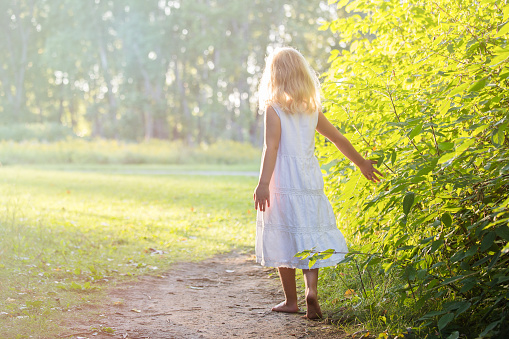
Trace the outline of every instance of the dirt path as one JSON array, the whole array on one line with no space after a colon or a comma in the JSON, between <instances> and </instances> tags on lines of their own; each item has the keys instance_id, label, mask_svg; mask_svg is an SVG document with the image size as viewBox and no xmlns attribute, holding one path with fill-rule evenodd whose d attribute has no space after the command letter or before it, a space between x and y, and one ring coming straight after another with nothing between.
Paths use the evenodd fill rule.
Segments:
<instances>
[{"instance_id":1,"label":"dirt path","mask_svg":"<svg viewBox=\"0 0 509 339\"><path fill-rule=\"evenodd\" d=\"M282 300L282 294L277 277L269 277L273 270L260 267L250 255L231 253L197 263L184 263L176 264L173 269L161 277L141 277L138 282L121 285L110 291L98 318L91 320L81 320L71 325L72 334L66 338L155 338L159 339L180 338L344 338L345 336L333 327L322 323L301 319L301 314L287 314L271 312L269 308ZM108 334L92 329L110 328L115 330L114 334Z\"/></svg>"}]
</instances>

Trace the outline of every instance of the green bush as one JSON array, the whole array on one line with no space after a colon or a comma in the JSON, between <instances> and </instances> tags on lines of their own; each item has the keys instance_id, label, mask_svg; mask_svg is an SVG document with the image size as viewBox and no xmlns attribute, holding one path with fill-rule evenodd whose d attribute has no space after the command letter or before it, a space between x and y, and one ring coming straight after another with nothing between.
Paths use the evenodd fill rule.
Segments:
<instances>
[{"instance_id":1,"label":"green bush","mask_svg":"<svg viewBox=\"0 0 509 339\"><path fill-rule=\"evenodd\" d=\"M356 248L373 255L355 257L359 262L359 275L368 269L398 276L384 293L396 304L399 314L407 314L406 325L420 328L420 336L431 338L483 337L508 335L509 237L509 142L508 138L509 8L507 1L462 1L404 2L397 0L344 2L337 3L339 7L345 6L350 15L322 26L340 34L344 51L332 51L330 69L324 76L325 109L329 117L363 154L378 160L378 165L387 177L377 187L366 181L348 161L339 161L332 166L327 180L328 188L340 225ZM319 138L318 151L325 165L340 157L333 146ZM383 316L383 306L370 305L373 319ZM403 332L405 327L403 323L392 334Z\"/></svg>"}]
</instances>

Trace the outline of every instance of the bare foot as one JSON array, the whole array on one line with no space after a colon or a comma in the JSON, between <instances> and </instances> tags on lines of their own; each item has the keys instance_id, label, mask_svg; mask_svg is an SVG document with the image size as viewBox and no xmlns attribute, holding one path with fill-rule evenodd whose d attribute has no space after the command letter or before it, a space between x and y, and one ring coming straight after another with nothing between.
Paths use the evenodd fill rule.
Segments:
<instances>
[{"instance_id":1,"label":"bare foot","mask_svg":"<svg viewBox=\"0 0 509 339\"><path fill-rule=\"evenodd\" d=\"M299 311L299 309L297 305L288 305L285 300L272 308L272 311L278 312L293 313L298 313Z\"/></svg>"},{"instance_id":2,"label":"bare foot","mask_svg":"<svg viewBox=\"0 0 509 339\"><path fill-rule=\"evenodd\" d=\"M319 303L317 297L309 294L306 298L307 311L305 317L311 320L313 320L322 319L322 315Z\"/></svg>"}]
</instances>

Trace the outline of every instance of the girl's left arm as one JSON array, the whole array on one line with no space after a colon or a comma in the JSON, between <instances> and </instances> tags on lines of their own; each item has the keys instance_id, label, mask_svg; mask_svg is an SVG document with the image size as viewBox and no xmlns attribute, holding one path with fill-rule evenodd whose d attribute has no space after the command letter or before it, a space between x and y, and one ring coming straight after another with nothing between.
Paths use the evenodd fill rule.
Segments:
<instances>
[{"instance_id":1,"label":"girl's left arm","mask_svg":"<svg viewBox=\"0 0 509 339\"><path fill-rule=\"evenodd\" d=\"M280 141L281 131L281 127L280 118L272 107L268 106L265 113L264 152L262 160L261 171L259 182L256 188L253 196L255 204L255 209L262 211L265 211L266 206L270 208L270 193L269 186L275 166Z\"/></svg>"}]
</instances>

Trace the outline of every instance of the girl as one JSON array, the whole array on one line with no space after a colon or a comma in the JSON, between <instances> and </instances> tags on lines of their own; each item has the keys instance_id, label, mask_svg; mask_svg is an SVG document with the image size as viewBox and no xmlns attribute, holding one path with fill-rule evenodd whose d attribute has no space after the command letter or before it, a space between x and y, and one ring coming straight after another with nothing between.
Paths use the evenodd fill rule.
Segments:
<instances>
[{"instance_id":1,"label":"girl","mask_svg":"<svg viewBox=\"0 0 509 339\"><path fill-rule=\"evenodd\" d=\"M373 168L374 161L364 159L351 144L326 118L321 111L320 92L318 78L302 55L293 48L281 48L276 50L268 57L259 88L260 107L265 110L265 122L264 145L259 182L254 193L254 200L257 211L256 251L257 262L264 266L277 267L285 296L285 300L272 308L273 311L294 313L298 312L295 272L296 268L302 269L305 283L305 299L307 307L306 317L310 319L320 319L322 315L317 297L318 268L335 265L344 258L344 254L335 254L328 259L319 261L309 270L308 261L293 257L300 251L313 249L320 252L329 249L344 253L348 251L343 235L336 226L336 221L331 205L323 191L324 184L321 171L314 150L315 130L329 139L344 155L358 166L366 178L374 182L379 181L380 172Z\"/></svg>"}]
</instances>

